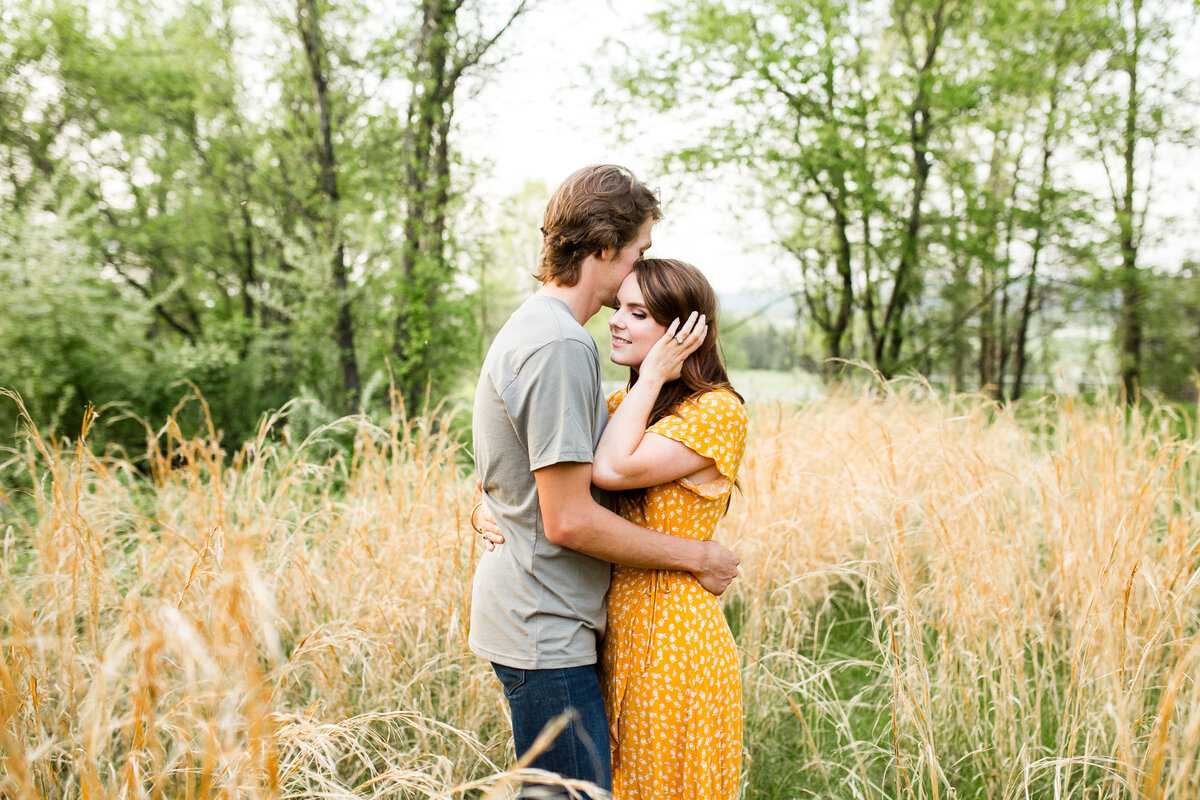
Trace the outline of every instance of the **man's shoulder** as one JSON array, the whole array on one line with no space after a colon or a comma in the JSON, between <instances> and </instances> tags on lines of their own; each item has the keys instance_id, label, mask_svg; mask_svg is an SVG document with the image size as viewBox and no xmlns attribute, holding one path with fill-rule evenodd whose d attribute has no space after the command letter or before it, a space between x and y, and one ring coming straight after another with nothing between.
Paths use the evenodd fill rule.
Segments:
<instances>
[{"instance_id":1,"label":"man's shoulder","mask_svg":"<svg viewBox=\"0 0 1200 800\"><path fill-rule=\"evenodd\" d=\"M565 303L558 299L534 294L526 300L512 315L504 327L513 335L529 335L557 339L572 339L592 341L590 336L575 318Z\"/></svg>"},{"instance_id":2,"label":"man's shoulder","mask_svg":"<svg viewBox=\"0 0 1200 800\"><path fill-rule=\"evenodd\" d=\"M564 357L573 361L583 355L598 363L598 352L594 341L563 305L548 298L533 296L515 311L494 339L487 358L487 370L512 375L521 372L533 357L553 358Z\"/></svg>"}]
</instances>

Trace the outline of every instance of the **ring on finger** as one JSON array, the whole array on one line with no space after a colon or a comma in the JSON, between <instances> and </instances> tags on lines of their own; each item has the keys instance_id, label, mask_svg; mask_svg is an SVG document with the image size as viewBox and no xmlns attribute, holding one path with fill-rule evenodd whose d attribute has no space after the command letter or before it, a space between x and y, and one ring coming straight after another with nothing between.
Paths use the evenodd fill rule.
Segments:
<instances>
[{"instance_id":1,"label":"ring on finger","mask_svg":"<svg viewBox=\"0 0 1200 800\"><path fill-rule=\"evenodd\" d=\"M673 337L678 344L684 344L684 338L682 334L677 334Z\"/></svg>"},{"instance_id":2,"label":"ring on finger","mask_svg":"<svg viewBox=\"0 0 1200 800\"><path fill-rule=\"evenodd\" d=\"M486 538L486 534L478 525L476 521L476 514L483 504L483 501L476 503L472 509L469 516L469 523L476 533Z\"/></svg>"}]
</instances>

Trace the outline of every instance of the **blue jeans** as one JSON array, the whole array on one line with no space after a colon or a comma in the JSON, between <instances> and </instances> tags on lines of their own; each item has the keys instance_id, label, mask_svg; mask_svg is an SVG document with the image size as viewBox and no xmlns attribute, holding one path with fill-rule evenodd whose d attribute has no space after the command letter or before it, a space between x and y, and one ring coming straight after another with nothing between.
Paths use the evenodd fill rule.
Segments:
<instances>
[{"instance_id":1,"label":"blue jeans","mask_svg":"<svg viewBox=\"0 0 1200 800\"><path fill-rule=\"evenodd\" d=\"M518 758L530 748L546 724L563 712L574 711L572 720L548 748L536 757L529 766L557 773L568 778L590 781L611 792L611 767L607 718L596 666L535 670L518 669L492 663L492 667L502 684L511 712L515 750Z\"/></svg>"}]
</instances>

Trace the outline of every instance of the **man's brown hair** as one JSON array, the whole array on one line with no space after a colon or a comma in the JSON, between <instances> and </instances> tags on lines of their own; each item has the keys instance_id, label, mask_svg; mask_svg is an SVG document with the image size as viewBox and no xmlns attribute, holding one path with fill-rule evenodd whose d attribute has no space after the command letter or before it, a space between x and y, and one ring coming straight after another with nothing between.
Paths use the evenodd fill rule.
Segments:
<instances>
[{"instance_id":1,"label":"man's brown hair","mask_svg":"<svg viewBox=\"0 0 1200 800\"><path fill-rule=\"evenodd\" d=\"M635 239L646 220L660 221L662 214L656 194L624 167L613 165L592 165L576 171L561 184L549 200L544 215L542 229L543 241L534 277L543 283L549 281L568 287L578 284L582 262L589 255L600 255L602 250L611 249L614 255Z\"/></svg>"}]
</instances>

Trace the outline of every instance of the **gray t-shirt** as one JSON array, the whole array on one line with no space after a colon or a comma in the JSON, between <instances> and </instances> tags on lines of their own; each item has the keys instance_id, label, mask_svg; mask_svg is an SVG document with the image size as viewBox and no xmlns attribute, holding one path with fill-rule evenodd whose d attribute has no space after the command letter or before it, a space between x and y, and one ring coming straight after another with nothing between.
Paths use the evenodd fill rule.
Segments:
<instances>
[{"instance_id":1,"label":"gray t-shirt","mask_svg":"<svg viewBox=\"0 0 1200 800\"><path fill-rule=\"evenodd\" d=\"M506 543L483 555L474 578L469 647L479 656L512 668L545 669L595 664L597 637L603 633L605 621L604 599L610 580L610 563L552 544L545 535L533 470L564 462L590 463L608 417L602 390L597 345L561 300L535 295L521 306L498 333L485 359L474 400L473 431L475 464L487 503L504 533ZM593 489L593 497L608 506L604 493Z\"/></svg>"}]
</instances>

